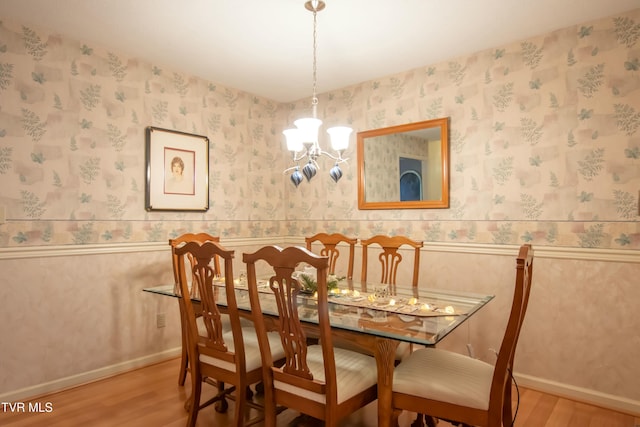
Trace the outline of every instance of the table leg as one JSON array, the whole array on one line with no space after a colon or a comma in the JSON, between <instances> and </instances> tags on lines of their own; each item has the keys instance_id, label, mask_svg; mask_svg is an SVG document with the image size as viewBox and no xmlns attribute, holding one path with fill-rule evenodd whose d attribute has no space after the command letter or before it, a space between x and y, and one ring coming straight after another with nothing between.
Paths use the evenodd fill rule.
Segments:
<instances>
[{"instance_id":1,"label":"table leg","mask_svg":"<svg viewBox=\"0 0 640 427\"><path fill-rule=\"evenodd\" d=\"M411 425L411 427L436 427L437 422L434 418L428 415L426 415L418 413L415 420L414 421Z\"/></svg>"},{"instance_id":2,"label":"table leg","mask_svg":"<svg viewBox=\"0 0 640 427\"><path fill-rule=\"evenodd\" d=\"M411 425L411 427L424 427L425 425L423 421L423 414L418 413L415 420L414 421Z\"/></svg>"},{"instance_id":3,"label":"table leg","mask_svg":"<svg viewBox=\"0 0 640 427\"><path fill-rule=\"evenodd\" d=\"M376 338L375 358L377 366L378 382L378 427L390 427L392 412L391 404L392 398L392 385L396 350L400 342L395 340L384 338Z\"/></svg>"}]
</instances>

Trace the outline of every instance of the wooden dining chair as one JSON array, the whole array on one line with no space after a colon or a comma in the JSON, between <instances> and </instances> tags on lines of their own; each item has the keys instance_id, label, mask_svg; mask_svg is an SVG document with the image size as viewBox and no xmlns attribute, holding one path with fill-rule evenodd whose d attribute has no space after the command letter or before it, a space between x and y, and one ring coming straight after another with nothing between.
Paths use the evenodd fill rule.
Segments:
<instances>
[{"instance_id":1,"label":"wooden dining chair","mask_svg":"<svg viewBox=\"0 0 640 427\"><path fill-rule=\"evenodd\" d=\"M262 408L248 400L246 391L250 384L262 382L262 360L254 328L242 327L236 300L234 285L233 266L234 251L226 250L218 242L208 241L201 243L193 241L175 246L174 250L177 260L178 279L185 310L187 340L190 365L192 392L188 402L189 416L186 425L194 427L199 411L212 403L221 402L220 411L226 410L226 397L235 399L234 426L244 426L247 407ZM275 360L282 359L285 355L277 333L266 337ZM231 330L227 331L223 328L218 301L220 292L224 292ZM218 393L206 402L201 403L202 386L204 382L218 387ZM189 297L189 286L187 277L193 277L192 287L198 287L200 304L196 306ZM224 268L216 272L211 265L216 257L224 262ZM224 288L214 283L217 274L224 275ZM205 326L204 330L196 324L199 315ZM184 261L185 256L193 260L193 266ZM246 420L250 424L258 420Z\"/></svg>"},{"instance_id":2,"label":"wooden dining chair","mask_svg":"<svg viewBox=\"0 0 640 427\"><path fill-rule=\"evenodd\" d=\"M381 276L380 283L391 285L396 285L398 268L403 258L399 251L402 246L410 246L414 251L413 270L411 283L413 287L417 287L418 283L420 263L420 250L423 246L423 242L414 240L404 236L395 236L377 235L367 239L361 240L362 250L362 270L361 279L363 283L367 283L368 273L368 250L371 245L375 245L381 247L381 252L378 257L381 267Z\"/></svg>"},{"instance_id":3,"label":"wooden dining chair","mask_svg":"<svg viewBox=\"0 0 640 427\"><path fill-rule=\"evenodd\" d=\"M417 289L419 276L420 260L420 250L423 246L423 242L414 240L404 236L396 236L376 235L368 239L361 240L362 250L362 267L361 282L366 286L368 275L368 254L370 246L374 246L379 247L381 251L378 256L380 263L380 269L381 277L379 283L385 284L391 287L390 292L395 295L395 287L397 280L397 275L398 269L403 259L402 255L398 250L403 246L408 246L414 249L413 266L411 281L412 287ZM414 345L404 342L399 344L396 350L396 361L397 363L413 350Z\"/></svg>"},{"instance_id":4,"label":"wooden dining chair","mask_svg":"<svg viewBox=\"0 0 640 427\"><path fill-rule=\"evenodd\" d=\"M254 253L242 255L247 267L250 300L259 342L262 351L264 375L265 427L276 427L276 407L283 406L324 421L326 426L335 427L339 420L377 399L377 371L375 359L367 355L333 346L328 304L327 275L329 262L327 257L315 255L303 247L288 247L284 249L276 246L266 246ZM268 282L268 291L277 304L278 317L275 321L285 352L285 364L275 363L267 336L267 324L262 316L261 302L265 298L258 289L256 274L256 263L270 266L268 271L273 273ZM317 300L299 293L303 286L295 279L294 270L301 262L317 269ZM317 317L319 332L319 344L309 344L304 324L300 319L298 309L306 303L317 305Z\"/></svg>"},{"instance_id":5,"label":"wooden dining chair","mask_svg":"<svg viewBox=\"0 0 640 427\"><path fill-rule=\"evenodd\" d=\"M534 251L530 244L526 244L520 247L516 262L516 275L513 300L507 325L497 357L495 365L490 364L461 354L434 348L423 348L412 353L394 371L392 399L393 416L392 425L397 425L397 418L403 410L426 414L432 417L472 426L499 427L512 425L511 381L513 372L514 354L528 304L531 286ZM433 425L433 419L427 418L429 422Z\"/></svg>"},{"instance_id":6,"label":"wooden dining chair","mask_svg":"<svg viewBox=\"0 0 640 427\"><path fill-rule=\"evenodd\" d=\"M178 295L182 295L179 284L178 269L177 263L179 258L175 253L175 246L185 243L193 241L201 244L207 241L218 242L220 241L219 237L210 235L206 233L186 233L168 241L172 252L172 262L174 278L174 292ZM180 386L184 385L188 371L188 360L185 325L186 325L185 317L184 303L182 298L178 298L181 321L182 335L182 344L181 359L179 367L179 373L178 382ZM212 261L213 269L216 276L220 276L220 262L218 257L214 257ZM189 294L192 297L197 297L198 290L197 287L191 286ZM187 260L190 266L194 267L194 260L191 254L187 253Z\"/></svg>"},{"instance_id":7,"label":"wooden dining chair","mask_svg":"<svg viewBox=\"0 0 640 427\"><path fill-rule=\"evenodd\" d=\"M340 255L340 250L336 247L341 243L346 243L349 247L349 256L347 266L347 279L352 279L353 277L355 250L355 246L357 242L357 238L351 238L339 233L334 233L330 234L324 233L318 233L310 237L305 237L306 248L311 251L313 242L319 242L324 246L320 251L320 255L329 257L329 267L328 271L330 275L335 275L337 261Z\"/></svg>"}]
</instances>

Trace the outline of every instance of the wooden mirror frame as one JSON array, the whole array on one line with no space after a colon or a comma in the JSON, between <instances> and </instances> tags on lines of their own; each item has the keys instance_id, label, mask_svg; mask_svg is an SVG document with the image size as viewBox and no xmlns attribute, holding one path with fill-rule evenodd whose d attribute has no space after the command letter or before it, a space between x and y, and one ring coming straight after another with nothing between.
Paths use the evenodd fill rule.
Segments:
<instances>
[{"instance_id":1,"label":"wooden mirror frame","mask_svg":"<svg viewBox=\"0 0 640 427\"><path fill-rule=\"evenodd\" d=\"M448 131L448 117L430 120L359 132L357 136L358 193L358 209L410 209L433 208L449 208L449 154ZM367 139L370 138L409 132L432 128L439 128L440 132L441 197L437 199L413 201L366 201L365 184L366 179L365 172L364 150Z\"/></svg>"}]
</instances>

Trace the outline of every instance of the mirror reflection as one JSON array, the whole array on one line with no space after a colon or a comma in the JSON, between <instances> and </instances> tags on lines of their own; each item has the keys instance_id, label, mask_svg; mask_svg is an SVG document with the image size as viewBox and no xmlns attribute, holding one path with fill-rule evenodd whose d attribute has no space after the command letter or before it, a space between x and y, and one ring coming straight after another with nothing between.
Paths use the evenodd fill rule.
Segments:
<instances>
[{"instance_id":1,"label":"mirror reflection","mask_svg":"<svg viewBox=\"0 0 640 427\"><path fill-rule=\"evenodd\" d=\"M447 208L449 203L448 145L448 118L431 120L360 132L357 136L358 168L358 207L364 209Z\"/></svg>"}]
</instances>

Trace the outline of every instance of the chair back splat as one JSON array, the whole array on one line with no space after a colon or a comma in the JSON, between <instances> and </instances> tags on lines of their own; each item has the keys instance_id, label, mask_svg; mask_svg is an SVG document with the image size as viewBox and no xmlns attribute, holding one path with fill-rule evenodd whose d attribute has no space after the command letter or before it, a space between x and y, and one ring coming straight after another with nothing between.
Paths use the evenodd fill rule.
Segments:
<instances>
[{"instance_id":1,"label":"chair back splat","mask_svg":"<svg viewBox=\"0 0 640 427\"><path fill-rule=\"evenodd\" d=\"M179 294L180 291L178 283L178 271L177 266L178 258L174 251L175 247L181 244L194 241L201 244L207 241L210 241L219 243L221 239L217 236L213 236L206 233L186 233L168 241L172 251L172 260L175 288L175 292ZM214 257L212 263L214 270L214 274L219 275L220 269L220 261L218 257ZM197 293L198 291L197 287L192 287L190 290L190 297L198 297ZM187 254L186 258L192 268L195 262L191 254Z\"/></svg>"},{"instance_id":2,"label":"chair back splat","mask_svg":"<svg viewBox=\"0 0 640 427\"><path fill-rule=\"evenodd\" d=\"M305 238L306 248L311 251L313 242L320 242L323 246L320 252L320 255L329 257L329 265L328 270L330 275L335 275L337 262L340 255L340 250L337 246L341 243L347 244L349 248L349 256L347 266L347 271L346 278L350 280L353 276L355 252L355 246L357 242L357 238L351 238L339 233L328 234L326 233L319 233Z\"/></svg>"},{"instance_id":3,"label":"chair back splat","mask_svg":"<svg viewBox=\"0 0 640 427\"><path fill-rule=\"evenodd\" d=\"M377 374L375 361L372 357L333 346L329 316L327 280L329 257L316 255L301 247L288 247L284 249L276 246L266 246L251 254L244 254L243 259L246 264L250 300L263 360L263 373L265 389L265 426L271 427L276 425L276 407L283 406L325 421L326 426L336 426L340 419L354 412L377 398ZM267 322L262 314L262 303L267 304L267 297L258 288L255 264L267 263L270 276L266 291L277 307L278 317ZM312 267L317 271L317 299L301 294L302 286L296 278L295 268L303 264ZM266 335L269 328L279 332L285 355L285 363L279 364L274 362ZM305 304L311 304L317 314L318 328L310 329L299 319L305 310ZM312 339L319 339L319 344L311 344ZM318 336L308 336L315 330Z\"/></svg>"},{"instance_id":4,"label":"chair back splat","mask_svg":"<svg viewBox=\"0 0 640 427\"><path fill-rule=\"evenodd\" d=\"M404 236L393 236L377 235L367 239L361 240L362 250L362 272L361 276L362 282L367 282L368 276L367 272L368 268L368 250L371 245L376 245L380 247L382 251L378 256L381 266L381 276L380 283L392 285L396 285L397 274L398 268L403 258L399 250L403 246L409 246L413 248L414 256L413 265L412 284L413 288L418 286L418 282L420 263L420 250L424 245L422 241L416 241Z\"/></svg>"},{"instance_id":5,"label":"chair back splat","mask_svg":"<svg viewBox=\"0 0 640 427\"><path fill-rule=\"evenodd\" d=\"M424 414L433 417L473 426L499 427L512 425L511 381L516 347L526 312L532 283L534 250L531 245L525 244L520 247L516 262L516 276L512 304L507 324L495 365L457 353L433 348L420 349L412 353L397 366L394 373L392 400L393 415L392 426L403 409Z\"/></svg>"}]
</instances>

